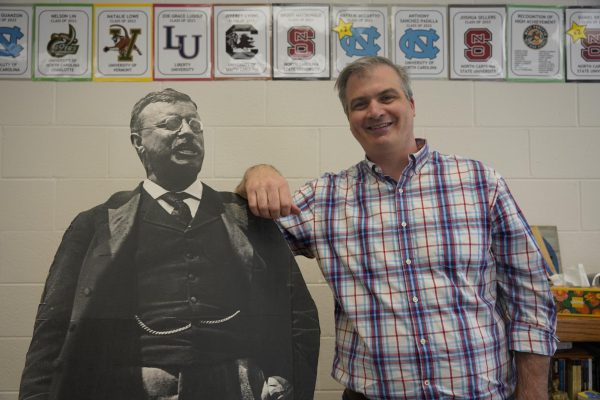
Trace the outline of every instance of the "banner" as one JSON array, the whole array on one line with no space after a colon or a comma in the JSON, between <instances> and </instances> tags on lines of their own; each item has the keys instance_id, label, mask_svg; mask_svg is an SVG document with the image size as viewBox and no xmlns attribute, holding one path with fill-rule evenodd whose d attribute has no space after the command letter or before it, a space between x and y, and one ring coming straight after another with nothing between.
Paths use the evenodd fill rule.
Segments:
<instances>
[{"instance_id":1,"label":"banner","mask_svg":"<svg viewBox=\"0 0 600 400\"><path fill-rule=\"evenodd\" d=\"M15 79L29 79L32 75L30 64L31 64L31 53L33 14L33 7L29 6L18 6L0 5L0 78Z\"/></svg>"},{"instance_id":2,"label":"banner","mask_svg":"<svg viewBox=\"0 0 600 400\"><path fill-rule=\"evenodd\" d=\"M508 41L509 49L508 78L512 80L555 80L560 81L564 80L563 55L563 9L558 7L526 7L510 6L508 10Z\"/></svg>"},{"instance_id":3,"label":"banner","mask_svg":"<svg viewBox=\"0 0 600 400\"><path fill-rule=\"evenodd\" d=\"M470 79L477 80L502 79L506 78L505 63L505 27L506 11L505 7L480 7L476 6L466 7L456 7L450 6L449 13L451 28L451 40L452 53L450 79Z\"/></svg>"},{"instance_id":4,"label":"banner","mask_svg":"<svg viewBox=\"0 0 600 400\"><path fill-rule=\"evenodd\" d=\"M569 8L566 11L565 26L566 34L567 81L600 81L600 8Z\"/></svg>"},{"instance_id":5,"label":"banner","mask_svg":"<svg viewBox=\"0 0 600 400\"><path fill-rule=\"evenodd\" d=\"M273 6L273 49L274 53L273 72L273 78L301 79L306 78L329 79L330 75L329 48L329 6L317 6Z\"/></svg>"},{"instance_id":6,"label":"banner","mask_svg":"<svg viewBox=\"0 0 600 400\"><path fill-rule=\"evenodd\" d=\"M45 5L35 5L35 35L34 56L35 62L34 79L43 80L90 80L92 76L92 23L93 13L91 5Z\"/></svg>"},{"instance_id":7,"label":"banner","mask_svg":"<svg viewBox=\"0 0 600 400\"><path fill-rule=\"evenodd\" d=\"M213 6L215 28L214 45L215 78L271 78L270 39L269 29L270 19L270 6Z\"/></svg>"},{"instance_id":8,"label":"banner","mask_svg":"<svg viewBox=\"0 0 600 400\"><path fill-rule=\"evenodd\" d=\"M212 7L208 5L154 5L154 37L155 49L154 76L155 80L173 80L210 79L212 74L211 54L212 38Z\"/></svg>"},{"instance_id":9,"label":"banner","mask_svg":"<svg viewBox=\"0 0 600 400\"><path fill-rule=\"evenodd\" d=\"M94 80L133 81L152 81L152 68L151 64L152 56L152 5L146 4L136 4L134 5L94 5L94 12L96 24L94 42L95 61Z\"/></svg>"},{"instance_id":10,"label":"banner","mask_svg":"<svg viewBox=\"0 0 600 400\"><path fill-rule=\"evenodd\" d=\"M447 7L416 7L393 7L392 12L394 45L393 45L395 63L403 66L409 71L411 78L438 78L447 79L448 52L447 47Z\"/></svg>"},{"instance_id":11,"label":"banner","mask_svg":"<svg viewBox=\"0 0 600 400\"><path fill-rule=\"evenodd\" d=\"M384 6L377 7L357 6L340 7L336 5L333 9L332 18L332 64L333 68L332 77L336 78L345 66L359 58L366 56L388 56L387 44L388 40L387 34L388 30L388 9Z\"/></svg>"}]
</instances>

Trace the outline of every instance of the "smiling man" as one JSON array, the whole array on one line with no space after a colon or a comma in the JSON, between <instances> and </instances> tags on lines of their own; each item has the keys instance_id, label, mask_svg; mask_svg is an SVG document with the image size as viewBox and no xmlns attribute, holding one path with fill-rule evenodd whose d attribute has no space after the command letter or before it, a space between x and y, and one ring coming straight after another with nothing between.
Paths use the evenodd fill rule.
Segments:
<instances>
[{"instance_id":1,"label":"smiling man","mask_svg":"<svg viewBox=\"0 0 600 400\"><path fill-rule=\"evenodd\" d=\"M525 219L500 175L480 162L431 150L427 142L414 136L415 103L406 70L381 57L366 57L353 62L340 73L336 85L352 134L365 151L365 159L340 173L328 173L304 185L291 199L287 183L271 166L261 165L249 169L237 190L247 195L253 213L276 219L294 253L316 258L335 296L336 345L332 376L345 386L344 399L385 399L546 400L549 357L555 351L555 310L546 275L544 262Z\"/></svg>"},{"instance_id":2,"label":"smiling man","mask_svg":"<svg viewBox=\"0 0 600 400\"><path fill-rule=\"evenodd\" d=\"M244 200L232 193L215 191L198 179L205 153L203 128L195 103L186 95L171 89L145 95L133 108L131 120L131 141L146 171L147 179L132 191L116 193L104 203L78 215L66 231L49 273L39 309L22 379L19 399L96 400L259 400L313 399L319 343L319 327L316 309L292 255L274 223L250 214Z\"/></svg>"}]
</instances>

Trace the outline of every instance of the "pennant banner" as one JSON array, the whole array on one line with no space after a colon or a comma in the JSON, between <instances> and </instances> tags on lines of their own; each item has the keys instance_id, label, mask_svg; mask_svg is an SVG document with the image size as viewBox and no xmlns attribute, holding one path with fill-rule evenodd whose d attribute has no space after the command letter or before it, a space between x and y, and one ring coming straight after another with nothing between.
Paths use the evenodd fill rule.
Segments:
<instances>
[{"instance_id":1,"label":"pennant banner","mask_svg":"<svg viewBox=\"0 0 600 400\"><path fill-rule=\"evenodd\" d=\"M6 6L0 5L0 77L11 79L30 79L32 75L31 68L31 52L33 16L33 7L29 6Z\"/></svg>"}]
</instances>

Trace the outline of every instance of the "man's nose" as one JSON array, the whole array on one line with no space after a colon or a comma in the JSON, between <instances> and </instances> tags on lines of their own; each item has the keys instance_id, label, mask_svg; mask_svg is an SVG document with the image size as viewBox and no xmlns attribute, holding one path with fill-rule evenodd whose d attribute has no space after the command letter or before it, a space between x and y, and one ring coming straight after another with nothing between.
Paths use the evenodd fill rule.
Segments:
<instances>
[{"instance_id":1,"label":"man's nose","mask_svg":"<svg viewBox=\"0 0 600 400\"><path fill-rule=\"evenodd\" d=\"M383 112L383 110L382 106L378 101L374 100L372 100L369 104L367 110L367 116L370 118L377 118L381 116Z\"/></svg>"},{"instance_id":2,"label":"man's nose","mask_svg":"<svg viewBox=\"0 0 600 400\"><path fill-rule=\"evenodd\" d=\"M194 132L191 127L187 120L183 119L182 118L182 123L180 128L178 132L178 135L189 134L194 134Z\"/></svg>"}]
</instances>

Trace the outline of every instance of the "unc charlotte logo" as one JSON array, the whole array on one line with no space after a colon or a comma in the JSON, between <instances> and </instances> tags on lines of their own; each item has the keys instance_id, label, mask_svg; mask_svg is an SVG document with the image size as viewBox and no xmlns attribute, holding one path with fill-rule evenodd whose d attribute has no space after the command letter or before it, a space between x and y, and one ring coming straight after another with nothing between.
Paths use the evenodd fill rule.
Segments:
<instances>
[{"instance_id":1,"label":"unc charlotte logo","mask_svg":"<svg viewBox=\"0 0 600 400\"><path fill-rule=\"evenodd\" d=\"M414 30L410 28L405 31L405 32L399 41L399 48L405 55L408 60L413 58L420 59L435 59L440 50L433 45L439 38L439 36L434 29L424 30Z\"/></svg>"},{"instance_id":2,"label":"unc charlotte logo","mask_svg":"<svg viewBox=\"0 0 600 400\"><path fill-rule=\"evenodd\" d=\"M19 27L15 26L11 28L7 27L0 27L0 56L17 58L20 54L24 48L16 42L24 36Z\"/></svg>"},{"instance_id":3,"label":"unc charlotte logo","mask_svg":"<svg viewBox=\"0 0 600 400\"><path fill-rule=\"evenodd\" d=\"M66 56L64 55L76 54L79 48L78 41L76 37L76 32L74 27L69 23L69 33L53 33L51 36L47 46L47 50L50 55L54 57L60 58Z\"/></svg>"},{"instance_id":4,"label":"unc charlotte logo","mask_svg":"<svg viewBox=\"0 0 600 400\"><path fill-rule=\"evenodd\" d=\"M375 41L377 39L381 36L376 27L353 27L353 22L345 22L341 17L337 26L333 30L337 32L339 41L342 48L345 52L347 56L351 57L355 56L359 57L368 56L375 56L381 48Z\"/></svg>"},{"instance_id":5,"label":"unc charlotte logo","mask_svg":"<svg viewBox=\"0 0 600 400\"><path fill-rule=\"evenodd\" d=\"M135 49L139 55L143 55L135 43L141 33L141 29L137 28L132 28L129 32L124 26L117 24L111 24L109 32L114 45L112 46L105 46L103 49L104 52L113 51L118 51L118 61L125 61L130 62L134 60L132 54Z\"/></svg>"}]
</instances>

